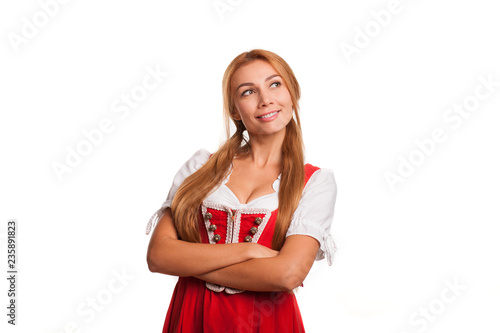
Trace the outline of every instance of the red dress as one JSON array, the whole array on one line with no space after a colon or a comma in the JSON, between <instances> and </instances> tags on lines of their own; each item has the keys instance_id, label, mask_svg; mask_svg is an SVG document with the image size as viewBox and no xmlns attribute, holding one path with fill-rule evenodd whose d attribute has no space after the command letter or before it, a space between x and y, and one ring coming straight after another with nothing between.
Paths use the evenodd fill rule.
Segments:
<instances>
[{"instance_id":1,"label":"red dress","mask_svg":"<svg viewBox=\"0 0 500 333\"><path fill-rule=\"evenodd\" d=\"M285 292L266 292L244 291L211 284L193 277L179 277L173 293L163 328L164 333L180 332L187 333L235 332L248 333L305 332L301 315L294 294ZM277 210L272 211L255 209L230 210L221 205L204 203L200 210L200 226L202 243L226 243L226 237L231 243L250 241L256 242L270 248L274 231ZM318 168L306 163L305 170L305 184Z\"/></svg>"}]
</instances>

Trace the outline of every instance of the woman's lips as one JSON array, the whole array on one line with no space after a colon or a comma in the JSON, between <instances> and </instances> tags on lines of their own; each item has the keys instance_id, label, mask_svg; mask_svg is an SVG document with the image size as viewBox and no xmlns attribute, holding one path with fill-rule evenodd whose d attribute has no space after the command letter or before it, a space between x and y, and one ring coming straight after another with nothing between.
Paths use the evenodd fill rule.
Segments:
<instances>
[{"instance_id":1,"label":"woman's lips","mask_svg":"<svg viewBox=\"0 0 500 333\"><path fill-rule=\"evenodd\" d=\"M258 117L257 118L263 121L270 121L274 119L278 116L279 110L274 111L270 112Z\"/></svg>"}]
</instances>

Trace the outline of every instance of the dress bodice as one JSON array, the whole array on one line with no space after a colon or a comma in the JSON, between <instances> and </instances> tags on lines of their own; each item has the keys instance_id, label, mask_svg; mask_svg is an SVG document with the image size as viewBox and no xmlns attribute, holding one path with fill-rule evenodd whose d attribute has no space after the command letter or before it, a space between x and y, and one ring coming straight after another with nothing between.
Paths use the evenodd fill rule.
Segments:
<instances>
[{"instance_id":1,"label":"dress bodice","mask_svg":"<svg viewBox=\"0 0 500 333\"><path fill-rule=\"evenodd\" d=\"M216 244L224 244L246 242L252 242L271 247L270 239L272 239L277 210L271 211L265 208L249 208L233 209L218 203L204 201L201 207L201 217L203 227L206 232L206 237L207 243ZM205 236L202 232L202 240Z\"/></svg>"}]
</instances>

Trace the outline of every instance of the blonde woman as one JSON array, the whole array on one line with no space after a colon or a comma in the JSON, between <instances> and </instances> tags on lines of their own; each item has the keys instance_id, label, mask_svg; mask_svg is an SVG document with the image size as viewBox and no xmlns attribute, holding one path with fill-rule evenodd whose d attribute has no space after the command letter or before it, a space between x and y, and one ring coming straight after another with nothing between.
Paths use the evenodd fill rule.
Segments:
<instances>
[{"instance_id":1,"label":"blonde woman","mask_svg":"<svg viewBox=\"0 0 500 333\"><path fill-rule=\"evenodd\" d=\"M179 277L171 300L162 332L304 332L303 323L293 290L301 285L315 260L326 258L331 266L335 246L330 231L337 191L333 171L305 164L298 107L300 88L292 70L282 58L272 52L256 49L238 55L226 69L223 79L224 109L228 138L218 150L212 154L201 148L178 170L165 202L149 221L146 232L157 222L148 247L147 260L150 271ZM237 129L230 135L230 120Z\"/></svg>"}]
</instances>

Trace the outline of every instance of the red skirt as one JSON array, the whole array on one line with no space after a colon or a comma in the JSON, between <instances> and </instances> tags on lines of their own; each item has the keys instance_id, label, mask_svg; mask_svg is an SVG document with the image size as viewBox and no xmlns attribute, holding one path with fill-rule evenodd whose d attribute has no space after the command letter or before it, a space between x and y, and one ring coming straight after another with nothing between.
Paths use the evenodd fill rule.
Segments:
<instances>
[{"instance_id":1,"label":"red skirt","mask_svg":"<svg viewBox=\"0 0 500 333\"><path fill-rule=\"evenodd\" d=\"M260 292L246 291L236 294L228 294L224 291L216 292L208 289L203 281L193 277L180 277L174 290L163 329L163 333L224 333L228 332L249 333L268 333L285 332L296 333L305 331L295 295L284 292Z\"/></svg>"}]
</instances>

